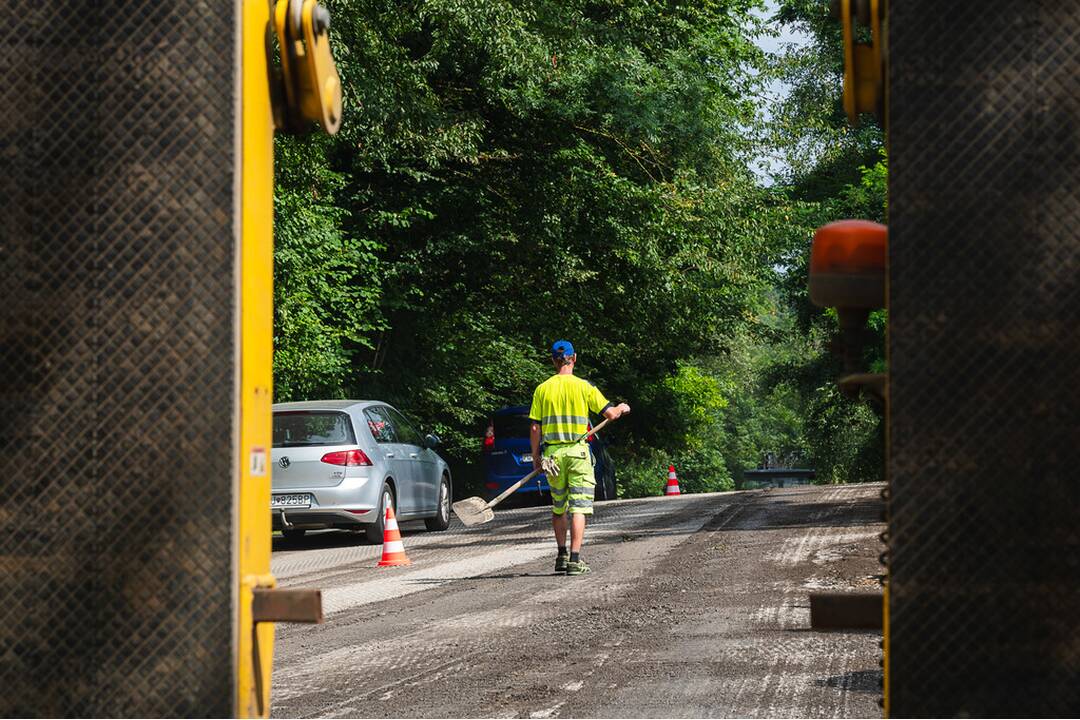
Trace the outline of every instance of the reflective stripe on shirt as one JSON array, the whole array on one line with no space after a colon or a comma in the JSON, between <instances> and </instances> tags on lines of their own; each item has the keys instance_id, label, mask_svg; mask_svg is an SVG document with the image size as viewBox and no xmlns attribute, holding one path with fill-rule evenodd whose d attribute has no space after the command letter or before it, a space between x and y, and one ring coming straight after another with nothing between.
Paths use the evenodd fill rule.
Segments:
<instances>
[{"instance_id":1,"label":"reflective stripe on shirt","mask_svg":"<svg viewBox=\"0 0 1080 720\"><path fill-rule=\"evenodd\" d=\"M588 418L583 416L571 415L551 415L543 417L542 422L545 425L549 423L558 424L573 424L588 425ZM584 432L588 430L587 429L582 431Z\"/></svg>"},{"instance_id":2,"label":"reflective stripe on shirt","mask_svg":"<svg viewBox=\"0 0 1080 720\"><path fill-rule=\"evenodd\" d=\"M558 443L575 442L582 435L588 431L588 417L569 415L549 415L542 419L543 434L542 439L544 443Z\"/></svg>"},{"instance_id":3,"label":"reflective stripe on shirt","mask_svg":"<svg viewBox=\"0 0 1080 720\"><path fill-rule=\"evenodd\" d=\"M533 421L542 424L542 441L545 445L577 442L589 429L589 412L598 412L609 404L601 392L587 381L571 375L556 375L539 385L534 394L529 416Z\"/></svg>"}]
</instances>

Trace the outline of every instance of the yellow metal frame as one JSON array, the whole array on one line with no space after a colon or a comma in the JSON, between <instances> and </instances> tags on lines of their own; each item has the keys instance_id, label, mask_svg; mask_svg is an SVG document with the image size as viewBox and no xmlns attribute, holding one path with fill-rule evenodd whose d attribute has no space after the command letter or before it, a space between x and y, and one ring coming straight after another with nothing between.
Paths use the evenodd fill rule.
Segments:
<instances>
[{"instance_id":1,"label":"yellow metal frame","mask_svg":"<svg viewBox=\"0 0 1080 720\"><path fill-rule=\"evenodd\" d=\"M887 21L882 23L882 14L887 12L887 0L863 0L869 9L871 40L869 45L855 41L855 19L852 6L854 0L840 0L840 15L844 52L843 104L850 123L857 124L860 113L876 113L882 120L884 115L883 108L887 101L887 87L886 69L887 55L885 47Z\"/></svg>"},{"instance_id":2,"label":"yellow metal frame","mask_svg":"<svg viewBox=\"0 0 1080 720\"><path fill-rule=\"evenodd\" d=\"M302 15L302 26L305 47L307 54L305 65L306 75L301 81L301 85L304 89L303 102L305 116L315 118L329 134L335 134L340 126L342 114L342 97L340 81L329 47L329 37L317 34L314 27L314 11L317 4L316 0L305 0Z\"/></svg>"},{"instance_id":3,"label":"yellow metal frame","mask_svg":"<svg viewBox=\"0 0 1080 720\"><path fill-rule=\"evenodd\" d=\"M889 591L887 571L886 572L886 579L883 589L883 717L887 718L890 717L890 670L889 666L890 654L889 609Z\"/></svg>"},{"instance_id":4,"label":"yellow metal frame","mask_svg":"<svg viewBox=\"0 0 1080 720\"><path fill-rule=\"evenodd\" d=\"M889 99L888 64L888 0L865 0L870 15L871 45L855 43L853 0L840 0L840 17L844 54L843 105L851 125L857 124L860 113L869 112L877 114L886 132L886 146L888 143ZM883 591L883 706L885 718L890 716L890 623L889 600L889 570L886 564ZM891 480L888 468L891 440L889 393L886 379L885 403L886 445L886 487L891 489ZM889 294L889 262L886 256L886 307ZM891 366L891 358L886 357L887 366ZM886 354L891 344L886 342Z\"/></svg>"},{"instance_id":5,"label":"yellow metal frame","mask_svg":"<svg viewBox=\"0 0 1080 720\"><path fill-rule=\"evenodd\" d=\"M266 44L271 8L270 0L244 0L240 4L240 152L239 353L239 486L237 494L237 620L234 641L236 650L235 713L237 717L268 717L274 629L273 623L254 624L252 616L253 588L274 586L270 570L271 537L269 456L271 443L273 288L273 125Z\"/></svg>"},{"instance_id":6,"label":"yellow metal frame","mask_svg":"<svg viewBox=\"0 0 1080 720\"><path fill-rule=\"evenodd\" d=\"M315 10L325 12L316 0L276 0L273 11L273 24L281 50L282 77L287 108L283 114L284 126L278 129L296 132L307 122L318 122L327 133L333 136L341 125L341 82L330 46L328 28L321 28L320 32L315 31ZM293 9L299 1L299 27L294 26Z\"/></svg>"},{"instance_id":7,"label":"yellow metal frame","mask_svg":"<svg viewBox=\"0 0 1080 720\"><path fill-rule=\"evenodd\" d=\"M881 120L885 135L885 143L888 148L889 109L889 57L888 30L889 0L872 0L872 33L875 55L874 60L877 76L877 91L881 104ZM883 715L890 718L890 684L891 680L890 665L890 598L889 585L890 577L889 566L890 558L884 569L885 578L883 584ZM886 374L885 411L885 455L886 459L885 478L889 499L885 504L886 528L890 528L891 477L888 460L891 455L891 394L888 390L889 378ZM887 252L885 268L886 292L886 307L889 307L890 287L890 269L889 256ZM887 351L892 345L886 337L886 368L892 368L892 360ZM891 324L887 324L886 333L890 332Z\"/></svg>"},{"instance_id":8,"label":"yellow metal frame","mask_svg":"<svg viewBox=\"0 0 1080 720\"><path fill-rule=\"evenodd\" d=\"M277 0L274 10L274 28L279 42L285 100L288 107L284 114L286 125L280 130L299 131L304 122L316 122L331 136L338 131L342 120L342 91L340 79L332 56L327 28L315 32L315 10L322 10L316 0ZM300 27L293 27L292 6L300 1Z\"/></svg>"}]
</instances>

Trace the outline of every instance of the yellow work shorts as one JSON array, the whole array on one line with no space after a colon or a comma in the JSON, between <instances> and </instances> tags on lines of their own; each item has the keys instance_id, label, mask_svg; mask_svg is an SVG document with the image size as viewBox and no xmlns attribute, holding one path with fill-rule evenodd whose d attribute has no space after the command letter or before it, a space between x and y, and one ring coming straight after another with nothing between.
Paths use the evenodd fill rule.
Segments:
<instances>
[{"instance_id":1,"label":"yellow work shorts","mask_svg":"<svg viewBox=\"0 0 1080 720\"><path fill-rule=\"evenodd\" d=\"M565 513L589 515L593 513L593 503L595 488L595 478L590 451L586 442L548 446L544 452L545 456L555 459L559 467L559 475L547 477L553 503L552 512L558 516Z\"/></svg>"}]
</instances>

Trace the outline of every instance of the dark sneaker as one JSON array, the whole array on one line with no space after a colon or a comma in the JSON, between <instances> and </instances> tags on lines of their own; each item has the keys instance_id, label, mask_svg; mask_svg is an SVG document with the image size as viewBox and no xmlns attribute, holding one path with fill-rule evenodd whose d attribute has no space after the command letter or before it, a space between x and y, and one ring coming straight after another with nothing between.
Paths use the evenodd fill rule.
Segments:
<instances>
[{"instance_id":1,"label":"dark sneaker","mask_svg":"<svg viewBox=\"0 0 1080 720\"><path fill-rule=\"evenodd\" d=\"M579 559L577 562L567 561L567 575L581 575L589 572L590 568L584 561Z\"/></svg>"},{"instance_id":2,"label":"dark sneaker","mask_svg":"<svg viewBox=\"0 0 1080 720\"><path fill-rule=\"evenodd\" d=\"M568 562L569 556L566 554L562 554L557 556L555 563L555 572L566 572L568 568Z\"/></svg>"}]
</instances>

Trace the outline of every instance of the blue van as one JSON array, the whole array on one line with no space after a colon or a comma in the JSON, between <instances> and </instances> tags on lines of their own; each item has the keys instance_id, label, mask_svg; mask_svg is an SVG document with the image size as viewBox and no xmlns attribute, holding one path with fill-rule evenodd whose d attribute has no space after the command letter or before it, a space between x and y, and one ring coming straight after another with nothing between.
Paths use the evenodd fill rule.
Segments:
<instances>
[{"instance_id":1,"label":"blue van","mask_svg":"<svg viewBox=\"0 0 1080 720\"><path fill-rule=\"evenodd\" d=\"M485 473L485 497L491 499L532 471L529 406L509 406L496 411L491 418L483 442L483 457ZM615 499L615 469L606 443L598 434L592 436L589 442L596 479L595 500ZM550 502L550 492L546 477L542 473L515 492L514 497L526 501L531 500L537 503Z\"/></svg>"}]
</instances>

